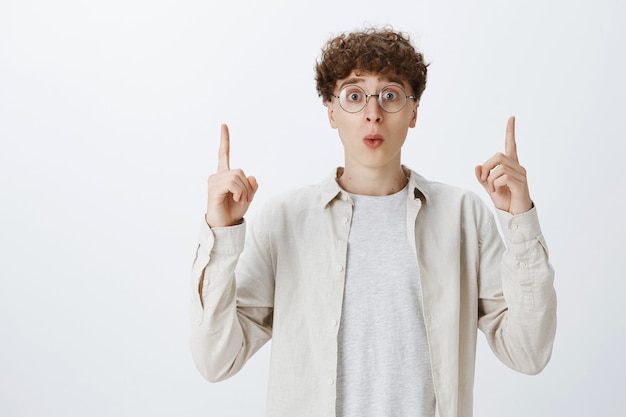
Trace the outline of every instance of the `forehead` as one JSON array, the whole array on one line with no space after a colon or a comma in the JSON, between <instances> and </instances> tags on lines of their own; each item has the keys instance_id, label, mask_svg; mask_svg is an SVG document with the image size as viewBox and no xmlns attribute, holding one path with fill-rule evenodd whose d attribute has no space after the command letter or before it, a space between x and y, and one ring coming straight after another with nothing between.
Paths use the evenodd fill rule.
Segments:
<instances>
[{"instance_id":1,"label":"forehead","mask_svg":"<svg viewBox=\"0 0 626 417\"><path fill-rule=\"evenodd\" d=\"M355 84L363 86L368 86L377 87L382 85L397 84L407 89L407 82L402 78L394 74L381 74L362 72L355 70L354 69L348 77L337 80L337 87L340 89L347 85Z\"/></svg>"}]
</instances>

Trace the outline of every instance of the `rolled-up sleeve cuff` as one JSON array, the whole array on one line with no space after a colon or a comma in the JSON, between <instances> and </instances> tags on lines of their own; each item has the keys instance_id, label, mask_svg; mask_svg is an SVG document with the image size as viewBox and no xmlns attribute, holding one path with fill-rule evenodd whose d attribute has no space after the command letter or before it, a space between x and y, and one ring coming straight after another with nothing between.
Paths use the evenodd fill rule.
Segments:
<instances>
[{"instance_id":1,"label":"rolled-up sleeve cuff","mask_svg":"<svg viewBox=\"0 0 626 417\"><path fill-rule=\"evenodd\" d=\"M239 255L243 250L245 239L246 226L244 221L242 223L234 226L210 228L207 225L208 233L212 235L213 243L211 252L215 254L228 255Z\"/></svg>"},{"instance_id":2,"label":"rolled-up sleeve cuff","mask_svg":"<svg viewBox=\"0 0 626 417\"><path fill-rule=\"evenodd\" d=\"M529 211L517 215L513 215L508 212L501 210L496 210L497 215L505 240L512 243L521 243L536 239L541 235L541 230L536 207L533 206Z\"/></svg>"},{"instance_id":3,"label":"rolled-up sleeve cuff","mask_svg":"<svg viewBox=\"0 0 626 417\"><path fill-rule=\"evenodd\" d=\"M245 238L245 229L246 231L245 221L237 225L225 227L218 227L212 228L204 221L202 221L198 240L201 247L207 248L209 253L213 253L230 255L240 253L243 249Z\"/></svg>"}]
</instances>

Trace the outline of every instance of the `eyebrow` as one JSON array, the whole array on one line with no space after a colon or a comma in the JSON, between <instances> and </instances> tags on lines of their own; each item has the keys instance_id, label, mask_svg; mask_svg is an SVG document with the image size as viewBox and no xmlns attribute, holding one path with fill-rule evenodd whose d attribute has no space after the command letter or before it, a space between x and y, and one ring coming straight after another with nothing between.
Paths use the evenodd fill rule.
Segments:
<instances>
[{"instance_id":1,"label":"eyebrow","mask_svg":"<svg viewBox=\"0 0 626 417\"><path fill-rule=\"evenodd\" d=\"M364 78L356 77L352 77L350 78L345 80L339 85L339 89L341 89L347 85L353 84L357 84L361 83L365 81ZM377 78L380 80L385 80L392 83L396 83L405 88L404 83L400 78L393 76L381 76Z\"/></svg>"}]
</instances>

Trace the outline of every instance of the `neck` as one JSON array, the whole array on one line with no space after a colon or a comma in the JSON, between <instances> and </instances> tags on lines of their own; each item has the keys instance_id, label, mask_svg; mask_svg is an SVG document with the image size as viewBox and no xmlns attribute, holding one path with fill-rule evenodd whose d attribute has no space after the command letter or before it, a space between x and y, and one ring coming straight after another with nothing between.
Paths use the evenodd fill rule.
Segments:
<instances>
[{"instance_id":1,"label":"neck","mask_svg":"<svg viewBox=\"0 0 626 417\"><path fill-rule=\"evenodd\" d=\"M351 169L347 167L339 171L337 180L340 186L346 191L353 194L376 196L381 196L393 194L403 189L406 185L408 181L408 173L406 173L401 165L387 169L369 169L361 167L357 170Z\"/></svg>"}]
</instances>

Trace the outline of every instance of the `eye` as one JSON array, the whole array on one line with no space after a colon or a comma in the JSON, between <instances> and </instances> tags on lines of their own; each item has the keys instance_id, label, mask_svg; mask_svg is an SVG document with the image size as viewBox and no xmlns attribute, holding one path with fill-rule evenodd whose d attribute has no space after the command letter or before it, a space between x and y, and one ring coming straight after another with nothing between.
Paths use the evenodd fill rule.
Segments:
<instances>
[{"instance_id":1,"label":"eye","mask_svg":"<svg viewBox=\"0 0 626 417\"><path fill-rule=\"evenodd\" d=\"M352 89L353 90L350 90L346 91L346 99L351 102L357 102L361 101L362 97L362 93L360 91Z\"/></svg>"},{"instance_id":2,"label":"eye","mask_svg":"<svg viewBox=\"0 0 626 417\"><path fill-rule=\"evenodd\" d=\"M361 103L364 99L364 92L359 87L355 86L349 86L343 89L341 95L345 102L352 103Z\"/></svg>"},{"instance_id":3,"label":"eye","mask_svg":"<svg viewBox=\"0 0 626 417\"><path fill-rule=\"evenodd\" d=\"M397 101L401 96L401 93L399 89L391 87L387 88L386 88L381 92L381 96L382 100L389 102Z\"/></svg>"}]
</instances>

